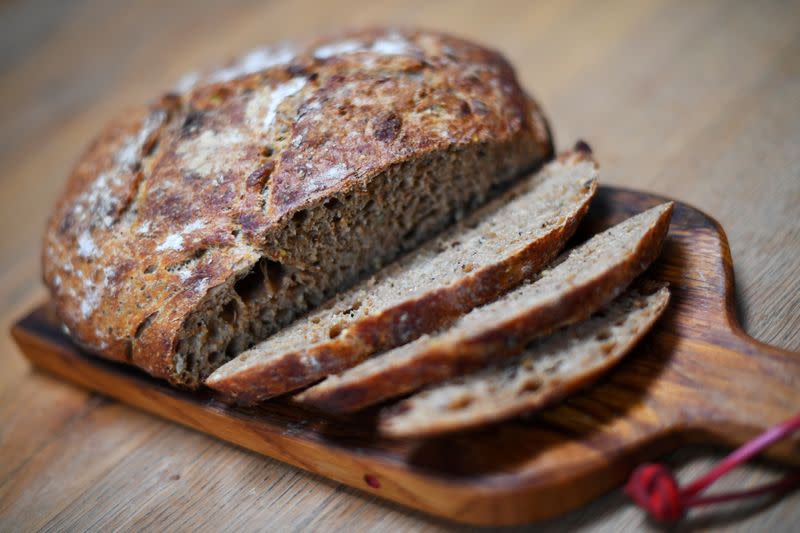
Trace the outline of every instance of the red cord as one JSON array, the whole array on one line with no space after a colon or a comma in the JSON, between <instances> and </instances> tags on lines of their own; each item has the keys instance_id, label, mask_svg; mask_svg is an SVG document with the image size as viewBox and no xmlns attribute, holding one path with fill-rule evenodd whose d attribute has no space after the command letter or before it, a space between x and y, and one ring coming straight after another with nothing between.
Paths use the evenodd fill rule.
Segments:
<instances>
[{"instance_id":1,"label":"red cord","mask_svg":"<svg viewBox=\"0 0 800 533\"><path fill-rule=\"evenodd\" d=\"M800 414L768 430L736 450L724 459L704 476L684 488L680 488L674 476L663 464L645 464L636 468L625 487L626 493L641 507L648 511L652 517L661 522L674 522L683 517L688 508L722 502L759 496L770 493L781 493L800 486L800 471L791 474L781 480L749 490L703 497L698 495L718 479L753 456L794 432L800 430Z\"/></svg>"}]
</instances>

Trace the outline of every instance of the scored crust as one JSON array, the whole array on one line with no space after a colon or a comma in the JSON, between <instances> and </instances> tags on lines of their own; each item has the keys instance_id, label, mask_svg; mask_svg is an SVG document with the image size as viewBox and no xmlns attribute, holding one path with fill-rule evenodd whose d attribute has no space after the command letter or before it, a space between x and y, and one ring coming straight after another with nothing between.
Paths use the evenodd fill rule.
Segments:
<instances>
[{"instance_id":1,"label":"scored crust","mask_svg":"<svg viewBox=\"0 0 800 533\"><path fill-rule=\"evenodd\" d=\"M372 358L338 375L331 377L295 396L297 402L335 413L352 412L394 397L408 393L427 385L478 370L491 362L516 355L532 339L556 328L583 320L622 292L659 254L668 229L673 204L669 202L649 209L593 237L583 244L565 253L549 268L531 282L523 285L490 304L477 308L463 316L449 328L436 335L422 337L410 343Z\"/></svg>"},{"instance_id":2,"label":"scored crust","mask_svg":"<svg viewBox=\"0 0 800 533\"><path fill-rule=\"evenodd\" d=\"M252 403L294 390L352 366L374 353L407 343L425 333L444 327L474 307L492 301L538 271L557 255L571 236L587 209L596 189L597 165L588 151L567 152L486 206L475 212L440 236L346 292L219 368L206 380L206 384L240 403Z\"/></svg>"},{"instance_id":3,"label":"scored crust","mask_svg":"<svg viewBox=\"0 0 800 533\"><path fill-rule=\"evenodd\" d=\"M217 366L338 290L433 235L467 210L485 201L493 189L551 156L552 146L547 124L537 105L523 93L509 64L498 53L460 39L437 33L410 30L372 29L306 43L286 44L260 49L219 71L183 82L179 88L148 107L126 113L109 125L79 159L47 225L43 249L43 275L61 318L75 340L99 355L133 364L182 386L194 387Z\"/></svg>"},{"instance_id":4,"label":"scored crust","mask_svg":"<svg viewBox=\"0 0 800 533\"><path fill-rule=\"evenodd\" d=\"M622 359L652 327L666 308L669 300L669 290L663 285L658 288L649 287L644 291L632 288L587 320L564 328L550 336L536 341L517 357L471 375L434 386L415 394L382 412L379 425L382 434L397 438L427 437L471 428L506 419L546 407L589 384Z\"/></svg>"}]
</instances>

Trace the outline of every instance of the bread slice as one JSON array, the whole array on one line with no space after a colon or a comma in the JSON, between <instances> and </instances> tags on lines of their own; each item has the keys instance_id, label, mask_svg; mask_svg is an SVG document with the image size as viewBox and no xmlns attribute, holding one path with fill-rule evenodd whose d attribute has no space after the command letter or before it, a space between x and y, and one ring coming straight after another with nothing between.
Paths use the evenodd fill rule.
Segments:
<instances>
[{"instance_id":1,"label":"bread slice","mask_svg":"<svg viewBox=\"0 0 800 533\"><path fill-rule=\"evenodd\" d=\"M220 367L207 379L206 384L241 403L251 403L293 390L355 365L373 353L407 343L425 333L444 327L471 309L495 299L541 269L559 253L585 213L596 189L597 167L588 151L575 151L564 155L445 233L351 290L336 297L326 305Z\"/></svg>"},{"instance_id":2,"label":"bread slice","mask_svg":"<svg viewBox=\"0 0 800 533\"><path fill-rule=\"evenodd\" d=\"M665 203L633 217L595 236L585 243L565 254L533 282L521 286L493 303L475 309L458 320L448 329L434 336L425 336L367 361L337 376L333 376L300 394L297 401L331 412L352 412L387 399L411 392L425 385L476 371L491 361L519 354L531 339L555 328L582 320L613 299L658 256L667 231L673 203Z\"/></svg>"},{"instance_id":3,"label":"bread slice","mask_svg":"<svg viewBox=\"0 0 800 533\"><path fill-rule=\"evenodd\" d=\"M426 437L473 427L513 417L549 405L591 382L624 357L649 330L667 307L670 291L663 285L653 292L631 289L586 321L565 328L528 346L521 356L471 375L436 386L416 394L383 412L379 424L381 433L396 438Z\"/></svg>"}]
</instances>

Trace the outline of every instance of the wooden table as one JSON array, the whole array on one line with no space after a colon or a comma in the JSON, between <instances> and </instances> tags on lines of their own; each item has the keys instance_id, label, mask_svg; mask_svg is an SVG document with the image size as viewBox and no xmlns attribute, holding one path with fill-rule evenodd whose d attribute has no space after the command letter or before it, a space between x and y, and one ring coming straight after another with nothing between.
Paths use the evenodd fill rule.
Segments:
<instances>
[{"instance_id":1,"label":"wooden table","mask_svg":"<svg viewBox=\"0 0 800 533\"><path fill-rule=\"evenodd\" d=\"M694 204L719 219L727 231L734 259L741 316L748 331L763 341L794 350L800 349L800 9L800 2L617 2L613 5L577 2L406 0L392 5L373 1L317 2L312 0L132 2L33 0L0 4L0 362L0 529L265 528L275 530L310 528L393 530L400 528L437 529L451 526L90 394L31 371L6 333L12 321L46 296L39 280L39 241L43 223L71 165L90 138L117 109L145 100L173 83L186 69L215 63L264 41L323 32L340 26L390 22L440 28L480 40L504 51L517 66L521 80L543 102L563 146L580 136L590 141L601 162L604 182L654 191ZM687 525L778 531L800 523L800 492L778 502L693 513ZM614 531L655 527L617 490L584 509L536 527L556 531L579 527ZM696 476L719 456L719 451L690 448L665 459L687 480ZM756 462L725 479L720 488L757 484L780 473L776 467Z\"/></svg>"}]
</instances>

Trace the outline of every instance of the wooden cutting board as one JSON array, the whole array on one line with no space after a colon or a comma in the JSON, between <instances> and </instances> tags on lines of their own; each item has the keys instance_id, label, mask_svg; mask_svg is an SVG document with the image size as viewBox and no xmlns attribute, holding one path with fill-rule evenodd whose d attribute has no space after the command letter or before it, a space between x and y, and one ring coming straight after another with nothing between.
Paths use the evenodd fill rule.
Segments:
<instances>
[{"instance_id":1,"label":"wooden cutting board","mask_svg":"<svg viewBox=\"0 0 800 533\"><path fill-rule=\"evenodd\" d=\"M800 411L800 355L763 344L745 335L736 321L731 255L724 232L716 221L692 207L677 203L664 253L651 270L652 277L670 282L673 297L665 315L646 339L615 369L594 386L537 415L446 438L413 442L391 441L377 437L371 429L374 412L337 420L276 400L255 408L227 407L210 392L192 393L179 391L132 368L84 355L62 331L48 303L31 312L13 327L13 336L33 366L76 384L246 448L414 508L461 522L488 525L516 524L551 517L581 505L621 483L639 462L653 459L687 442L738 444ZM576 239L588 236L664 200L644 193L602 187ZM796 439L774 446L768 453L772 458L800 465L800 440Z\"/></svg>"}]
</instances>

